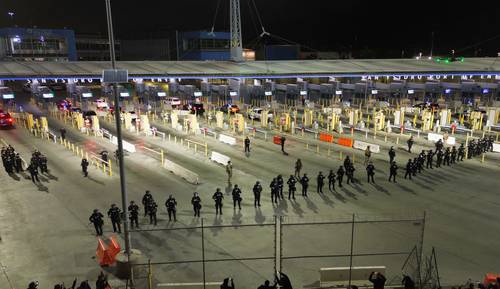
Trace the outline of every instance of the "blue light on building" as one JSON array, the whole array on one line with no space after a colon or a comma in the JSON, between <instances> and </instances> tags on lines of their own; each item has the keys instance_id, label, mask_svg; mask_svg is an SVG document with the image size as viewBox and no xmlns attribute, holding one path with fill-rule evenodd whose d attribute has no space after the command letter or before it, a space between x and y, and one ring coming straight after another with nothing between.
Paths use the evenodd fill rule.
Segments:
<instances>
[{"instance_id":1,"label":"blue light on building","mask_svg":"<svg viewBox=\"0 0 500 289\"><path fill-rule=\"evenodd\" d=\"M0 59L5 60L18 60L51 61L76 61L77 59L75 35L73 30L59 29L16 28L0 28Z\"/></svg>"}]
</instances>

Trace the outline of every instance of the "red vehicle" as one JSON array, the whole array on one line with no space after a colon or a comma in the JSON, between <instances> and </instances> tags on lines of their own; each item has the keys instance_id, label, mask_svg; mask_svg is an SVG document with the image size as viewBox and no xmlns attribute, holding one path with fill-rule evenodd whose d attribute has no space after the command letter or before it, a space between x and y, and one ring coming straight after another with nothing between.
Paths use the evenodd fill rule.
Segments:
<instances>
[{"instance_id":1,"label":"red vehicle","mask_svg":"<svg viewBox=\"0 0 500 289\"><path fill-rule=\"evenodd\" d=\"M13 127L14 123L14 120L9 113L5 112L4 113L1 109L0 112L0 127L4 128L8 128Z\"/></svg>"}]
</instances>

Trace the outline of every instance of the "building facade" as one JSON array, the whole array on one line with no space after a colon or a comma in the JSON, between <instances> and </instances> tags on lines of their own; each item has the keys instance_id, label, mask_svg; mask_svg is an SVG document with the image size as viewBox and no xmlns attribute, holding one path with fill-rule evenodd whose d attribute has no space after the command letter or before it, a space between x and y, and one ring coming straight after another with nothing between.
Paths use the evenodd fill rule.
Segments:
<instances>
[{"instance_id":1,"label":"building facade","mask_svg":"<svg viewBox=\"0 0 500 289\"><path fill-rule=\"evenodd\" d=\"M108 38L98 35L77 35L76 40L76 45L77 55L78 61L110 61L109 42ZM121 60L121 44L120 40L115 40L115 54L117 60Z\"/></svg>"},{"instance_id":2,"label":"building facade","mask_svg":"<svg viewBox=\"0 0 500 289\"><path fill-rule=\"evenodd\" d=\"M33 61L77 61L75 35L73 30L63 29L49 29L27 28L19 28L0 28L0 60Z\"/></svg>"},{"instance_id":3,"label":"building facade","mask_svg":"<svg viewBox=\"0 0 500 289\"><path fill-rule=\"evenodd\" d=\"M180 32L177 36L177 60L193 60L206 61L211 60L224 61L230 59L230 42L231 36L229 32L215 32L211 33L206 31L192 31L188 32Z\"/></svg>"}]
</instances>

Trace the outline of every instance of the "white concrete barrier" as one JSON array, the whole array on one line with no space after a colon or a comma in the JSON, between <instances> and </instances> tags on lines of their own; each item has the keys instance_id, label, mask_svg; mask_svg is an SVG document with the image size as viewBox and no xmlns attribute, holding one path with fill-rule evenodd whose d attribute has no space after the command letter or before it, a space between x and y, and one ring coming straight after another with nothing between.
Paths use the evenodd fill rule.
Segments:
<instances>
[{"instance_id":1,"label":"white concrete barrier","mask_svg":"<svg viewBox=\"0 0 500 289\"><path fill-rule=\"evenodd\" d=\"M231 159L230 157L224 155L214 151L212 151L211 156L211 160L217 163L219 163L225 166Z\"/></svg>"},{"instance_id":2,"label":"white concrete barrier","mask_svg":"<svg viewBox=\"0 0 500 289\"><path fill-rule=\"evenodd\" d=\"M123 149L131 153L135 153L136 151L135 145L132 144L124 140L122 140L123 145ZM117 137L113 136L111 136L111 143L115 144L113 145L118 145L118 142Z\"/></svg>"},{"instance_id":3,"label":"white concrete barrier","mask_svg":"<svg viewBox=\"0 0 500 289\"><path fill-rule=\"evenodd\" d=\"M235 145L236 143L236 139L233 137L221 134L219 136L219 140L220 142L225 143L231 145Z\"/></svg>"},{"instance_id":4,"label":"white concrete barrier","mask_svg":"<svg viewBox=\"0 0 500 289\"><path fill-rule=\"evenodd\" d=\"M380 153L380 147L381 146L377 145L356 140L355 139L353 146L353 148L365 151L368 146L370 146L370 151L373 153Z\"/></svg>"},{"instance_id":5,"label":"white concrete barrier","mask_svg":"<svg viewBox=\"0 0 500 289\"><path fill-rule=\"evenodd\" d=\"M347 267L320 268L320 287L329 286L340 286L348 284L349 280L349 272L351 272L351 284L359 286L369 285L371 287L371 283L368 279L372 271L381 273L385 276L386 266L358 266L356 267L352 267L351 270Z\"/></svg>"},{"instance_id":6,"label":"white concrete barrier","mask_svg":"<svg viewBox=\"0 0 500 289\"><path fill-rule=\"evenodd\" d=\"M188 182L192 184L199 184L199 176L195 173L165 158L164 163L164 168L171 172L175 175L180 177L184 179Z\"/></svg>"},{"instance_id":7,"label":"white concrete barrier","mask_svg":"<svg viewBox=\"0 0 500 289\"><path fill-rule=\"evenodd\" d=\"M498 143L494 143L493 146L493 152L495 152L500 153L500 144Z\"/></svg>"},{"instance_id":8,"label":"white concrete barrier","mask_svg":"<svg viewBox=\"0 0 500 289\"><path fill-rule=\"evenodd\" d=\"M428 140L435 142L439 141L440 140L444 141L444 136L441 134L432 133L428 133ZM447 141L446 139L446 144L451 145L455 145L456 143L456 138L451 136L448 136Z\"/></svg>"}]
</instances>

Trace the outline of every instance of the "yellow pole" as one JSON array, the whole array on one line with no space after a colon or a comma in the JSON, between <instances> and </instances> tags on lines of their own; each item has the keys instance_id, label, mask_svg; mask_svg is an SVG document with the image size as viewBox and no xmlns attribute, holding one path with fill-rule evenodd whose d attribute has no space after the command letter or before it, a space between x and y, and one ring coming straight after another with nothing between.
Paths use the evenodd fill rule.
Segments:
<instances>
[{"instance_id":1,"label":"yellow pole","mask_svg":"<svg viewBox=\"0 0 500 289\"><path fill-rule=\"evenodd\" d=\"M163 168L164 165L164 152L162 148L160 151L161 155L160 153L161 157L161 162Z\"/></svg>"},{"instance_id":2,"label":"yellow pole","mask_svg":"<svg viewBox=\"0 0 500 289\"><path fill-rule=\"evenodd\" d=\"M342 160L343 156L342 155L342 151L340 151L339 154L339 160Z\"/></svg>"},{"instance_id":3,"label":"yellow pole","mask_svg":"<svg viewBox=\"0 0 500 289\"><path fill-rule=\"evenodd\" d=\"M112 177L112 162L110 158L109 161L109 176Z\"/></svg>"}]
</instances>

